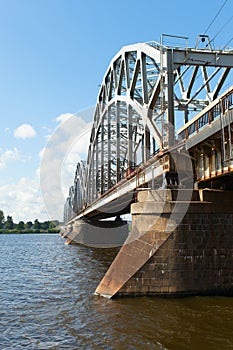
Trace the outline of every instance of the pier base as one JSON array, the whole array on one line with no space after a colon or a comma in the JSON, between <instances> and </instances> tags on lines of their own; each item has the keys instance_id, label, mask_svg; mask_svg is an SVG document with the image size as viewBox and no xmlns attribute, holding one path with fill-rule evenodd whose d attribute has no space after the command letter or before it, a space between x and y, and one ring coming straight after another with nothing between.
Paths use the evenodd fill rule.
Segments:
<instances>
[{"instance_id":1,"label":"pier base","mask_svg":"<svg viewBox=\"0 0 233 350\"><path fill-rule=\"evenodd\" d=\"M66 238L66 244L80 244L87 245L92 247L107 248L113 247L122 246L126 239L129 233L128 224L126 221L88 221L76 220L73 224L68 226L66 230L62 233L62 237Z\"/></svg>"},{"instance_id":2,"label":"pier base","mask_svg":"<svg viewBox=\"0 0 233 350\"><path fill-rule=\"evenodd\" d=\"M146 190L138 194L138 202L131 205L132 221L132 231L96 290L96 294L110 298L114 296L149 295L162 296L209 295L233 295L233 193L225 191L203 190L197 190L193 191L189 205L186 200L190 194L186 191L177 201L177 192L173 190L166 190L150 191Z\"/></svg>"}]
</instances>

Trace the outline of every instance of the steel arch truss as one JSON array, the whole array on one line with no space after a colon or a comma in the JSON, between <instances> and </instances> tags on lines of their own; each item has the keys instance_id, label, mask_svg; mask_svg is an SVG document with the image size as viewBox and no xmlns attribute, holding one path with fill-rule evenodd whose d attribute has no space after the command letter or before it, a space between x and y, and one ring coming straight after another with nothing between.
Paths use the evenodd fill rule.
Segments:
<instances>
[{"instance_id":1,"label":"steel arch truss","mask_svg":"<svg viewBox=\"0 0 233 350\"><path fill-rule=\"evenodd\" d=\"M86 178L86 162L82 161L81 161L77 163L77 164L74 181L74 183L69 189L69 194L66 200L64 208L64 222L66 222L73 218L76 213L81 211L83 208L85 201Z\"/></svg>"},{"instance_id":2,"label":"steel arch truss","mask_svg":"<svg viewBox=\"0 0 233 350\"><path fill-rule=\"evenodd\" d=\"M205 49L173 48L160 45L154 42L124 46L112 60L103 79L98 96L85 171L80 173L70 196L73 212L78 213L81 207L86 207L108 191L122 179L126 173L131 171L141 163L146 161L159 150L163 150L173 146L176 141L175 128L184 124L188 119L192 112L202 109L217 97L233 65L233 51L215 51L210 48Z\"/></svg>"},{"instance_id":3,"label":"steel arch truss","mask_svg":"<svg viewBox=\"0 0 233 350\"><path fill-rule=\"evenodd\" d=\"M167 48L155 43L138 44L125 47L113 58L103 80L98 97L95 113L87 164L87 181L89 185L87 191L87 202L90 203L111 188L123 177L125 173L148 159L157 150L166 148L173 145L174 141L175 111L184 111L184 120L187 120L189 111L204 108L219 92L232 66L232 55L227 52L216 52L208 50L188 49L184 50ZM216 75L221 73L219 80L214 82L214 91L211 91L210 82ZM202 70L202 77L198 76L198 69ZM208 69L214 70L209 77ZM203 99L203 88L207 95Z\"/></svg>"},{"instance_id":4,"label":"steel arch truss","mask_svg":"<svg viewBox=\"0 0 233 350\"><path fill-rule=\"evenodd\" d=\"M120 53L113 59L105 76L99 93L98 100L94 116L94 122L91 136L91 140L87 163L88 193L87 201L90 203L111 188L124 177L127 172L131 171L141 163L146 160L160 148L162 147L162 137L161 130L157 125L152 122L153 111L148 109L148 103L152 103L156 100L158 109L160 102L154 97L158 90L157 84L160 78L160 60L159 55L152 55L154 49L147 45L144 45L140 48L136 45L131 48L122 49ZM153 129L152 134L148 131Z\"/></svg>"}]
</instances>

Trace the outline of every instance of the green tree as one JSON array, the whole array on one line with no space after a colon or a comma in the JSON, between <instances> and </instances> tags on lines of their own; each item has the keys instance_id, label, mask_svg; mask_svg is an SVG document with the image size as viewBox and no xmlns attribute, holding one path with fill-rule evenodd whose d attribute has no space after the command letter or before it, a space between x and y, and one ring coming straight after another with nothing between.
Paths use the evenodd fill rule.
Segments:
<instances>
[{"instance_id":1,"label":"green tree","mask_svg":"<svg viewBox=\"0 0 233 350\"><path fill-rule=\"evenodd\" d=\"M0 229L2 229L4 225L5 218L4 217L4 213L1 209L0 211Z\"/></svg>"},{"instance_id":2,"label":"green tree","mask_svg":"<svg viewBox=\"0 0 233 350\"><path fill-rule=\"evenodd\" d=\"M18 221L20 222L16 225L16 229L19 231L23 231L25 227L25 225L23 221Z\"/></svg>"},{"instance_id":3,"label":"green tree","mask_svg":"<svg viewBox=\"0 0 233 350\"><path fill-rule=\"evenodd\" d=\"M55 228L55 226L54 222L51 221L49 224L49 229L51 229Z\"/></svg>"},{"instance_id":4,"label":"green tree","mask_svg":"<svg viewBox=\"0 0 233 350\"><path fill-rule=\"evenodd\" d=\"M39 231L41 227L41 223L37 220L39 219L35 219L33 226L34 229Z\"/></svg>"},{"instance_id":5,"label":"green tree","mask_svg":"<svg viewBox=\"0 0 233 350\"><path fill-rule=\"evenodd\" d=\"M28 221L25 225L25 229L27 230L31 230L33 225L34 224L30 221Z\"/></svg>"},{"instance_id":6,"label":"green tree","mask_svg":"<svg viewBox=\"0 0 233 350\"><path fill-rule=\"evenodd\" d=\"M13 229L14 227L13 219L11 215L10 217L8 214L6 221L4 225L4 228L7 230Z\"/></svg>"},{"instance_id":7,"label":"green tree","mask_svg":"<svg viewBox=\"0 0 233 350\"><path fill-rule=\"evenodd\" d=\"M51 222L47 221L43 221L45 222L41 223L41 229L46 230L49 228L49 223Z\"/></svg>"}]
</instances>

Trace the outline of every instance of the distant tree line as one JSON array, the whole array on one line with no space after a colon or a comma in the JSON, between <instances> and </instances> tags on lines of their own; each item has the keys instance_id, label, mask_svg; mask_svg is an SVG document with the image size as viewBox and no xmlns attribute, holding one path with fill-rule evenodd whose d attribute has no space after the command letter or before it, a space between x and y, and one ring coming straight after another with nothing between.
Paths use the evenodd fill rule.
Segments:
<instances>
[{"instance_id":1,"label":"distant tree line","mask_svg":"<svg viewBox=\"0 0 233 350\"><path fill-rule=\"evenodd\" d=\"M23 221L19 221L18 223L14 223L12 216L8 215L7 215L5 219L4 211L0 210L0 233L37 233L35 232L55 233L59 232L59 226L61 223L57 220L40 222L38 219L35 219L34 222L30 221L25 222Z\"/></svg>"}]
</instances>

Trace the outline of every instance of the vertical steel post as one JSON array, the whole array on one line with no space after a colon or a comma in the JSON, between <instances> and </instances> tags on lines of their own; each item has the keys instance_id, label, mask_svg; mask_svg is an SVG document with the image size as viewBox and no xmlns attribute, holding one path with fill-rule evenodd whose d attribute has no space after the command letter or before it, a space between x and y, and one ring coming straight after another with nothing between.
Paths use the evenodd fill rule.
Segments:
<instances>
[{"instance_id":1,"label":"vertical steel post","mask_svg":"<svg viewBox=\"0 0 233 350\"><path fill-rule=\"evenodd\" d=\"M120 160L120 110L119 101L116 106L116 172L117 182L120 181L121 177Z\"/></svg>"},{"instance_id":2,"label":"vertical steel post","mask_svg":"<svg viewBox=\"0 0 233 350\"><path fill-rule=\"evenodd\" d=\"M94 155L92 160L91 175L91 197L92 201L94 200L95 196L94 192L95 184L95 162Z\"/></svg>"},{"instance_id":3,"label":"vertical steel post","mask_svg":"<svg viewBox=\"0 0 233 350\"><path fill-rule=\"evenodd\" d=\"M107 129L107 188L110 189L112 184L111 183L111 133L112 115L112 108L110 107L108 108Z\"/></svg>"},{"instance_id":4,"label":"vertical steel post","mask_svg":"<svg viewBox=\"0 0 233 350\"><path fill-rule=\"evenodd\" d=\"M127 106L128 124L128 167L131 168L133 164L133 155L132 138L132 113L131 106L129 105Z\"/></svg>"},{"instance_id":5,"label":"vertical steel post","mask_svg":"<svg viewBox=\"0 0 233 350\"><path fill-rule=\"evenodd\" d=\"M174 145L175 136L174 133L175 128L174 107L174 100L173 102L174 96L174 83L173 62L173 53L172 49L167 49L167 93L168 111L167 115L168 129L169 136L168 134L168 146L170 147Z\"/></svg>"},{"instance_id":6,"label":"vertical steel post","mask_svg":"<svg viewBox=\"0 0 233 350\"><path fill-rule=\"evenodd\" d=\"M99 182L98 184L99 178L99 157L98 159L99 155L99 144L98 140L99 134L98 136L98 132L97 130L97 134L95 142L96 142L95 148L96 152L95 157L96 155L96 167L95 184L95 198L99 197L98 196L98 190L99 188L98 189Z\"/></svg>"},{"instance_id":7,"label":"vertical steel post","mask_svg":"<svg viewBox=\"0 0 233 350\"><path fill-rule=\"evenodd\" d=\"M103 194L104 190L104 118L105 120L104 116L101 123L101 173L100 177L101 179L100 178L101 186L101 195Z\"/></svg>"},{"instance_id":8,"label":"vertical steel post","mask_svg":"<svg viewBox=\"0 0 233 350\"><path fill-rule=\"evenodd\" d=\"M146 55L143 53L141 53L141 70L142 80L143 102L146 104L148 104L148 96L147 79L146 62Z\"/></svg>"},{"instance_id":9,"label":"vertical steel post","mask_svg":"<svg viewBox=\"0 0 233 350\"><path fill-rule=\"evenodd\" d=\"M173 57L173 53L172 49L167 49L166 55L167 59L167 131L168 135L167 139L168 143L168 147L170 147L174 145L175 137L175 128L174 107L174 86ZM176 172L174 160L170 154L169 158L170 170L172 172Z\"/></svg>"},{"instance_id":10,"label":"vertical steel post","mask_svg":"<svg viewBox=\"0 0 233 350\"><path fill-rule=\"evenodd\" d=\"M147 161L150 157L150 132L147 126L144 131L144 161Z\"/></svg>"},{"instance_id":11,"label":"vertical steel post","mask_svg":"<svg viewBox=\"0 0 233 350\"><path fill-rule=\"evenodd\" d=\"M141 145L141 149L142 163L146 160L144 158L145 154L144 149L145 139L144 141L145 134L142 135Z\"/></svg>"}]
</instances>

